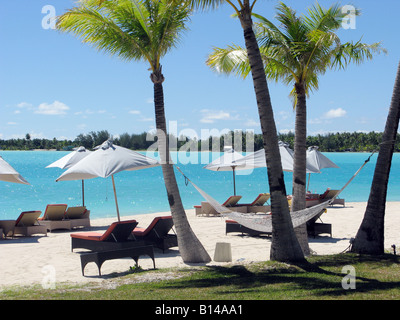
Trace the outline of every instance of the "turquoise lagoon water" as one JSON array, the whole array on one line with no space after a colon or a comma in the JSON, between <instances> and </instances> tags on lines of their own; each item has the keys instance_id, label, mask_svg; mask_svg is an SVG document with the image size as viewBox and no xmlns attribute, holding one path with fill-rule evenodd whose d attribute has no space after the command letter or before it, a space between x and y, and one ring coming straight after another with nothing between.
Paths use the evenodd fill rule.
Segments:
<instances>
[{"instance_id":1,"label":"turquoise lagoon water","mask_svg":"<svg viewBox=\"0 0 400 320\"><path fill-rule=\"evenodd\" d=\"M36 210L44 211L48 203L64 203L73 206L82 204L81 181L54 182L62 174L63 170L56 168L44 168L65 155L69 152L45 151L1 151L0 155L14 167L31 185L22 185L0 181L0 219L16 219L21 211ZM161 168L157 167L142 170L117 173L115 177L119 207L121 216L158 212L167 212L169 208ZM206 164L220 156L220 153L202 152L193 152L189 154L184 152L172 153L176 163L187 176L202 189L217 200L222 202L233 193L233 181L231 172L216 172L203 169ZM312 174L309 189L317 193L323 193L327 187L334 189L340 189L353 175L370 155L366 153L324 153L341 168L323 169L321 174ZM96 178L85 181L85 204L91 211L92 218L116 217L116 212L111 179ZM237 171L236 182L237 194L244 196L240 202L250 202L260 193L269 191L266 168L261 168L251 171ZM367 202L374 171L377 155L376 153L359 174L340 196L348 202ZM184 207L190 209L204 200L191 184L186 185L182 175L176 170L176 175ZM394 154L387 196L387 201L400 201L400 154ZM284 173L287 193L291 194L292 184L292 175L289 171Z\"/></svg>"}]
</instances>

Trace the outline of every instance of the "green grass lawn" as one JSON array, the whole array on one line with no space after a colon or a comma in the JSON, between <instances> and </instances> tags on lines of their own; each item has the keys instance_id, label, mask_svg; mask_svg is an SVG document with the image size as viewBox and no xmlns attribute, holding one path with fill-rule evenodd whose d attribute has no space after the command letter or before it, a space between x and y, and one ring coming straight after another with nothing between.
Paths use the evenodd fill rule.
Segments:
<instances>
[{"instance_id":1,"label":"green grass lawn","mask_svg":"<svg viewBox=\"0 0 400 320\"><path fill-rule=\"evenodd\" d=\"M243 265L235 265L223 267L190 267L179 269L164 269L144 271L115 275L100 284L95 283L79 286L58 285L55 289L44 289L38 286L30 288L20 288L14 287L0 292L0 300L14 299L34 300L38 299L75 300L121 300L125 299L134 300L280 300L327 300L372 299L385 300L400 299L400 263L394 255L388 254L380 257L360 256L352 254L334 255L309 257L307 265L292 265L270 261ZM343 289L342 282L349 284L347 266L353 267L355 272L355 289ZM155 281L148 280L155 277Z\"/></svg>"}]
</instances>

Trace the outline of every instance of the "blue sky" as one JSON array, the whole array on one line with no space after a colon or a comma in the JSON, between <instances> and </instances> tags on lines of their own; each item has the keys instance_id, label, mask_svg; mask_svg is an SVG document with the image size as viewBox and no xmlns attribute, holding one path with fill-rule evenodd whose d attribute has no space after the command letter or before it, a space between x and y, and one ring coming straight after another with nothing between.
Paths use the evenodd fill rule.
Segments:
<instances>
[{"instance_id":1,"label":"blue sky","mask_svg":"<svg viewBox=\"0 0 400 320\"><path fill-rule=\"evenodd\" d=\"M71 35L43 28L42 21L47 14L41 11L47 5L54 6L57 16L75 4L73 0L0 0L0 139L24 137L27 132L34 138L74 139L78 134L107 129L113 135L125 133L139 133L154 129L153 87L149 77L148 65L140 62L126 62L97 51ZM165 78L164 89L167 121L171 121L171 130L178 134L202 137L210 132L216 133L236 129L260 131L257 108L251 79L246 80L215 74L205 65L205 61L213 46L223 47L233 43L243 45L243 36L239 21L230 16L233 12L228 4L215 11L194 15L180 46L168 54L162 61ZM390 102L397 66L400 59L398 28L400 4L397 0L374 1L370 0L353 0L352 2L340 1L341 5L352 4L362 10L362 15L356 18L356 29L341 30L339 34L345 41L362 39L366 44L381 41L388 51L387 55L379 55L361 65L351 65L344 71L329 71L320 78L320 89L312 94L308 101L308 134L325 134L329 132L383 131ZM277 128L280 132L294 131L294 114L288 95L291 89L283 84L269 82L270 90ZM254 11L273 20L278 1L268 0L258 0ZM284 2L293 7L301 14L315 2L306 0L288 0ZM324 0L319 3L327 7L337 2Z\"/></svg>"}]
</instances>

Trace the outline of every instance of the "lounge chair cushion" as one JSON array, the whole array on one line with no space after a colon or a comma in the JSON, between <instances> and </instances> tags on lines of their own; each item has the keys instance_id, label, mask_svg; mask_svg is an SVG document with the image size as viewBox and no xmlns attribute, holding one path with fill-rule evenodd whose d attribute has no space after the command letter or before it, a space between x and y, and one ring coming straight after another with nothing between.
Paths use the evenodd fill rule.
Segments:
<instances>
[{"instance_id":1,"label":"lounge chair cushion","mask_svg":"<svg viewBox=\"0 0 400 320\"><path fill-rule=\"evenodd\" d=\"M41 214L41 211L24 211L26 212L21 212L15 223L16 226L34 226L38 219Z\"/></svg>"},{"instance_id":2,"label":"lounge chair cushion","mask_svg":"<svg viewBox=\"0 0 400 320\"><path fill-rule=\"evenodd\" d=\"M133 231L134 236L140 237L144 237L150 233L155 227L159 221L164 220L171 220L170 227L169 226L162 231L166 231L167 234L172 227L173 223L172 220L172 216L164 216L162 217L157 217L153 219L153 220L147 228L136 227ZM158 236L162 236L164 235L160 235ZM168 229L169 229L169 230L165 230Z\"/></svg>"},{"instance_id":3,"label":"lounge chair cushion","mask_svg":"<svg viewBox=\"0 0 400 320\"><path fill-rule=\"evenodd\" d=\"M72 233L70 237L74 238L97 241L112 241L117 242L122 241L126 241L130 236L132 231L137 224L137 220L129 220L125 221L116 222L112 223L104 233L94 232Z\"/></svg>"},{"instance_id":4,"label":"lounge chair cushion","mask_svg":"<svg viewBox=\"0 0 400 320\"><path fill-rule=\"evenodd\" d=\"M231 206L235 206L242 197L243 196L230 196L222 205L227 207Z\"/></svg>"},{"instance_id":5,"label":"lounge chair cushion","mask_svg":"<svg viewBox=\"0 0 400 320\"><path fill-rule=\"evenodd\" d=\"M48 204L47 206L43 217L39 218L39 220L63 220L65 217L65 213L67 208L67 204Z\"/></svg>"},{"instance_id":6,"label":"lounge chair cushion","mask_svg":"<svg viewBox=\"0 0 400 320\"><path fill-rule=\"evenodd\" d=\"M77 206L75 207L68 207L68 208L65 213L65 217L68 219L78 219L82 218L87 211L86 207L84 206Z\"/></svg>"}]
</instances>

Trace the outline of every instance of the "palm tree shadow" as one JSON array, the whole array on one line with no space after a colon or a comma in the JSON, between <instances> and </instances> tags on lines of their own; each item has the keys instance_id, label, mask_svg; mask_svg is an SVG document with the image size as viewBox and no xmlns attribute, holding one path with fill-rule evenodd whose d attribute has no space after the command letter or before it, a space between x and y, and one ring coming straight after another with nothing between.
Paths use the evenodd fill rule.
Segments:
<instances>
[{"instance_id":1,"label":"palm tree shadow","mask_svg":"<svg viewBox=\"0 0 400 320\"><path fill-rule=\"evenodd\" d=\"M306 262L295 264L285 268L270 266L255 272L251 271L244 265L230 267L216 266L211 266L205 267L210 276L197 279L192 278L188 279L183 278L167 289L182 289L190 287L195 288L213 288L217 290L223 299L224 295L251 292L255 293L267 290L276 290L277 296L286 295L288 290L293 287L313 292L319 296L328 298L345 297L354 292L358 293L363 292L368 293L381 290L388 290L400 287L400 281L393 281L383 282L373 279L357 276L357 291L347 290L342 286L342 281L347 273L329 271L325 268L351 265L355 260L348 255L341 253L336 261L320 259L316 262ZM384 264L400 263L391 255L380 259L371 257L360 257L360 262L365 261L379 261Z\"/></svg>"}]
</instances>

